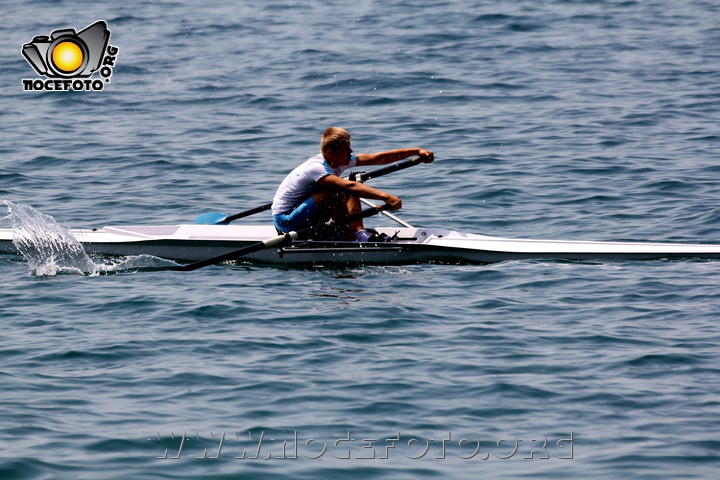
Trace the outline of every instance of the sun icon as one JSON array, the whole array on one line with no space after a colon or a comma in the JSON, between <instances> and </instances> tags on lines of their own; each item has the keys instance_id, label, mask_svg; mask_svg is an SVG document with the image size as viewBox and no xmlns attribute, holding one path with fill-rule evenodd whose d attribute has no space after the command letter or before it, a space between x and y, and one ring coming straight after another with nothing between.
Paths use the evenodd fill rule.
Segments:
<instances>
[{"instance_id":1,"label":"sun icon","mask_svg":"<svg viewBox=\"0 0 720 480\"><path fill-rule=\"evenodd\" d=\"M79 69L83 63L84 57L82 49L75 43L71 41L63 41L55 46L52 53L52 62L58 69L65 73L72 73Z\"/></svg>"}]
</instances>

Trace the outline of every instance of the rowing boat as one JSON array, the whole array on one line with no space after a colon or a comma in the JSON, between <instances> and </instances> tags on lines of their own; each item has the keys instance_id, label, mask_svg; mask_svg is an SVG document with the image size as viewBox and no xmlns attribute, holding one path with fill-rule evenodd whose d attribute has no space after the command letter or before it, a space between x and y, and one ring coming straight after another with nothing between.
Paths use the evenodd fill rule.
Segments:
<instances>
[{"instance_id":1,"label":"rowing boat","mask_svg":"<svg viewBox=\"0 0 720 480\"><path fill-rule=\"evenodd\" d=\"M430 263L491 263L512 260L542 259L585 260L613 260L624 259L643 260L681 258L720 258L720 244L646 243L516 239L495 237L433 228L377 228L378 232L394 237L394 241L381 243L360 243L321 241L297 241L289 245L256 251L237 260L243 262L306 266L320 266L358 264L375 264L380 265ZM277 234L273 226L214 225L174 225L170 226L132 226L69 230L90 256L117 256L148 255L180 261L194 261L217 256L255 244ZM19 253L13 242L13 229L0 229L0 253Z\"/></svg>"},{"instance_id":2,"label":"rowing boat","mask_svg":"<svg viewBox=\"0 0 720 480\"><path fill-rule=\"evenodd\" d=\"M416 228L387 212L389 205L377 206L362 197L362 202L373 207L334 221L347 224L380 213L398 223L402 228L377 228L379 233L392 239L388 242L372 242L364 243L309 240L297 241L308 236L293 232L278 237L274 226L253 226L229 225L233 221L270 209L271 203L232 215L210 212L197 217L194 224L159 226L107 226L101 229L78 229L69 231L89 256L125 256L148 255L173 260L195 262L169 269L188 271L214 264L229 261L306 266L365 264L387 265L393 264L442 263L492 263L513 260L541 259L584 260L645 260L679 258L720 258L720 244L647 243L516 239L487 236L434 228ZM350 173L349 179L361 182L420 164L423 160L419 156L369 172ZM20 253L13 240L14 230L0 228L0 253ZM51 218L42 215L30 208L31 214L26 217L56 225L51 230L60 229ZM43 247L52 257L60 247L51 242ZM43 244L41 237L28 242L22 242L37 246ZM299 231L309 233L325 225L316 225Z\"/></svg>"}]
</instances>

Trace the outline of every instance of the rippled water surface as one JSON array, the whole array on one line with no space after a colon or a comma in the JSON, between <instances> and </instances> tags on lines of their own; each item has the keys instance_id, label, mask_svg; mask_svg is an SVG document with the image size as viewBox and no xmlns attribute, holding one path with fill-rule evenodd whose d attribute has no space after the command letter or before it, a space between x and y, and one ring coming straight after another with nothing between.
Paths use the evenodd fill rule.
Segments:
<instances>
[{"instance_id":1,"label":"rippled water surface","mask_svg":"<svg viewBox=\"0 0 720 480\"><path fill-rule=\"evenodd\" d=\"M148 259L120 259L122 266L60 250L83 268L58 270L31 241L27 256L0 255L0 479L133 478L574 478L641 479L716 478L719 469L720 357L720 262L704 260L586 262L528 261L481 265L426 265L305 270L242 265L209 267L195 272L139 271ZM17 210L0 206L0 228L12 228L18 213L32 206L60 237L65 227L99 228L108 225L188 223L207 210L232 213L267 203L287 171L317 151L321 131L334 124L351 130L356 153L416 145L435 151L437 162L371 181L372 185L403 197L402 218L415 225L510 237L719 243L720 6L711 1L535 1L177 2L60 2L3 2L0 83L0 199ZM39 78L21 54L22 44L60 28L82 29L98 20L106 20L119 52L111 80L101 92L23 92L22 78ZM248 225L270 222L266 212L240 221Z\"/></svg>"}]
</instances>

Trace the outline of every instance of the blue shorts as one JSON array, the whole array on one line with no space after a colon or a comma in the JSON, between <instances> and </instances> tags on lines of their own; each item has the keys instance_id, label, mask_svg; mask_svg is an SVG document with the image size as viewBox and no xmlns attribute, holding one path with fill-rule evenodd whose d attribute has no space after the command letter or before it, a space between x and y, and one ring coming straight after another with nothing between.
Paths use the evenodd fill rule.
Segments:
<instances>
[{"instance_id":1,"label":"blue shorts","mask_svg":"<svg viewBox=\"0 0 720 480\"><path fill-rule=\"evenodd\" d=\"M290 213L282 213L274 215L274 225L279 231L284 232L296 231L305 226L313 226L311 225L302 225L306 222L318 211L312 197L309 197L299 205Z\"/></svg>"}]
</instances>

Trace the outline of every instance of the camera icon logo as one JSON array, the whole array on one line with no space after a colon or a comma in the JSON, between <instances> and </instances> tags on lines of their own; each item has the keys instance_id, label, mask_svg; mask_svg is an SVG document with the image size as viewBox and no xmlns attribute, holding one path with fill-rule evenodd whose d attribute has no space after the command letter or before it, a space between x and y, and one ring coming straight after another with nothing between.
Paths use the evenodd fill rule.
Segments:
<instances>
[{"instance_id":1,"label":"camera icon logo","mask_svg":"<svg viewBox=\"0 0 720 480\"><path fill-rule=\"evenodd\" d=\"M84 78L89 77L100 68L110 37L110 32L105 21L99 21L78 32L71 28L54 30L50 36L41 35L35 36L31 42L23 45L22 50L23 55L38 74L51 78Z\"/></svg>"}]
</instances>

